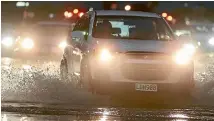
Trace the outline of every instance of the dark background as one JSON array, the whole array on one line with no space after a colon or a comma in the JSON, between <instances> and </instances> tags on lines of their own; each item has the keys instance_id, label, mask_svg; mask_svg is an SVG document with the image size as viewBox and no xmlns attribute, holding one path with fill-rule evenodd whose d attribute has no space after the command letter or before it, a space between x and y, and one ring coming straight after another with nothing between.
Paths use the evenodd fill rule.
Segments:
<instances>
[{"instance_id":1,"label":"dark background","mask_svg":"<svg viewBox=\"0 0 214 121\"><path fill-rule=\"evenodd\" d=\"M54 14L54 19L63 20L64 18L64 11L69 10L73 10L71 9L77 8L82 11L87 12L89 7L93 7L96 10L100 10L104 8L104 2L102 1L70 1L43 1L45 2L38 1L28 2L30 3L29 7L25 8L20 8L16 7L16 2L13 2L5 1L1 3L2 10L1 14L2 22L5 23L11 23L16 25L20 23L23 19L23 14L24 10L28 11L33 12L35 16L32 18L28 18L28 20L33 21L46 20L50 20L49 18L49 14L52 13ZM182 22L186 16L194 20L205 20L214 21L214 2L210 1L211 2L201 2L197 1L193 2L184 2L186 1L178 2L169 2L171 1L165 2L163 2L159 1L161 2L156 2L158 6L154 7L154 12L159 13L166 12L173 16L177 21L177 23ZM120 1L116 1L118 2L113 2L111 3L116 3L118 5L118 9L122 9L123 10L125 5L129 4L133 4L137 3L139 5L146 5L149 3L145 1L132 2L126 1L122 2Z\"/></svg>"}]
</instances>

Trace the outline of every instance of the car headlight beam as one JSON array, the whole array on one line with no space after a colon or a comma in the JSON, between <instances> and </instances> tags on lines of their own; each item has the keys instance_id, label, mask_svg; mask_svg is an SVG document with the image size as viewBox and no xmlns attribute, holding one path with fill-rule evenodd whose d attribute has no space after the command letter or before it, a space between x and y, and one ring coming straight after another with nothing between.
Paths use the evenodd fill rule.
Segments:
<instances>
[{"instance_id":1,"label":"car headlight beam","mask_svg":"<svg viewBox=\"0 0 214 121\"><path fill-rule=\"evenodd\" d=\"M186 44L185 46L184 44L184 47L178 51L177 52L175 56L175 62L180 65L186 64L190 62L191 58L192 59L195 52L195 48L194 45L190 44Z\"/></svg>"},{"instance_id":2,"label":"car headlight beam","mask_svg":"<svg viewBox=\"0 0 214 121\"><path fill-rule=\"evenodd\" d=\"M29 38L25 38L22 42L21 45L23 48L28 49L32 49L34 45L34 44L33 40Z\"/></svg>"},{"instance_id":3,"label":"car headlight beam","mask_svg":"<svg viewBox=\"0 0 214 121\"><path fill-rule=\"evenodd\" d=\"M189 55L184 52L186 51L179 51L178 53L177 51L175 58L175 62L180 65L186 64L191 60L191 56L189 56Z\"/></svg>"},{"instance_id":4,"label":"car headlight beam","mask_svg":"<svg viewBox=\"0 0 214 121\"><path fill-rule=\"evenodd\" d=\"M214 46L214 37L210 38L212 39L209 39L208 44L209 42L209 44Z\"/></svg>"},{"instance_id":5,"label":"car headlight beam","mask_svg":"<svg viewBox=\"0 0 214 121\"><path fill-rule=\"evenodd\" d=\"M108 61L112 59L112 56L109 50L107 49L102 49L100 53L99 57L101 61Z\"/></svg>"},{"instance_id":6,"label":"car headlight beam","mask_svg":"<svg viewBox=\"0 0 214 121\"><path fill-rule=\"evenodd\" d=\"M59 44L59 48L64 49L67 45L66 41L63 41Z\"/></svg>"},{"instance_id":7,"label":"car headlight beam","mask_svg":"<svg viewBox=\"0 0 214 121\"><path fill-rule=\"evenodd\" d=\"M3 37L2 44L7 47L11 47L13 45L13 41L12 37L5 37L4 39Z\"/></svg>"}]
</instances>

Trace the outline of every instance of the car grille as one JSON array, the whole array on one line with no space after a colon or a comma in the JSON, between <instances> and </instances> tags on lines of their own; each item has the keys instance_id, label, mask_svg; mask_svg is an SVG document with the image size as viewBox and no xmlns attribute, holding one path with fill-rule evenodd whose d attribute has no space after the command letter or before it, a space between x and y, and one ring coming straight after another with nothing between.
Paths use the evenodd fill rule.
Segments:
<instances>
[{"instance_id":1,"label":"car grille","mask_svg":"<svg viewBox=\"0 0 214 121\"><path fill-rule=\"evenodd\" d=\"M121 71L124 77L128 79L135 80L163 80L167 79L167 78L169 74L172 69L172 67L170 63L171 62L169 59L170 59L170 56L168 55L159 54L153 53L151 54L148 53L144 54L130 54L126 55L126 59L130 59L149 60L164 60L168 62L170 62L166 65L167 64L153 64L135 63L122 63L121 66Z\"/></svg>"}]
</instances>

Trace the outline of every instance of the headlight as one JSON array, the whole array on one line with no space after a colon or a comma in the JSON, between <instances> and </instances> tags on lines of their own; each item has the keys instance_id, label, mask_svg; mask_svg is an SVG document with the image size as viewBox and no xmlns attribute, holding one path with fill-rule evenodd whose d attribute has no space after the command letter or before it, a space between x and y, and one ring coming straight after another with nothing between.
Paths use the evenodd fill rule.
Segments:
<instances>
[{"instance_id":1,"label":"headlight","mask_svg":"<svg viewBox=\"0 0 214 121\"><path fill-rule=\"evenodd\" d=\"M194 45L190 44L185 44L187 45L183 45L185 46L177 52L175 56L175 62L178 64L182 64L180 65L185 64L186 64L190 62L191 59L192 61L192 58L195 52L195 48Z\"/></svg>"},{"instance_id":2,"label":"headlight","mask_svg":"<svg viewBox=\"0 0 214 121\"><path fill-rule=\"evenodd\" d=\"M200 42L197 43L199 47L201 44Z\"/></svg>"},{"instance_id":3,"label":"headlight","mask_svg":"<svg viewBox=\"0 0 214 121\"><path fill-rule=\"evenodd\" d=\"M210 39L209 40L208 42L209 44L214 46L214 37Z\"/></svg>"},{"instance_id":4,"label":"headlight","mask_svg":"<svg viewBox=\"0 0 214 121\"><path fill-rule=\"evenodd\" d=\"M22 42L21 45L23 48L28 49L32 49L34 45L34 44L33 40L29 38L25 38Z\"/></svg>"},{"instance_id":5,"label":"headlight","mask_svg":"<svg viewBox=\"0 0 214 121\"><path fill-rule=\"evenodd\" d=\"M183 48L181 48L185 51L186 51L187 54L193 55L195 53L196 49L194 45L192 44L185 44Z\"/></svg>"},{"instance_id":6,"label":"headlight","mask_svg":"<svg viewBox=\"0 0 214 121\"><path fill-rule=\"evenodd\" d=\"M9 47L13 45L13 38L11 37L5 37L4 39L3 37L2 43L4 46Z\"/></svg>"},{"instance_id":7,"label":"headlight","mask_svg":"<svg viewBox=\"0 0 214 121\"><path fill-rule=\"evenodd\" d=\"M66 41L64 41L59 44L59 48L64 49L67 45Z\"/></svg>"},{"instance_id":8,"label":"headlight","mask_svg":"<svg viewBox=\"0 0 214 121\"><path fill-rule=\"evenodd\" d=\"M111 60L113 56L112 55L108 49L102 49L100 52L99 59L103 61L107 61Z\"/></svg>"}]
</instances>

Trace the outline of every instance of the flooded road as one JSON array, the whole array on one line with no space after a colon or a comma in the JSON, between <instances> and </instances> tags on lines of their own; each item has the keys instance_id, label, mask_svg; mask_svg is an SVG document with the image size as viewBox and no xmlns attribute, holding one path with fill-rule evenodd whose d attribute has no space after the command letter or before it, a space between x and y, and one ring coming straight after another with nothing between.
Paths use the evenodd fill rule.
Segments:
<instances>
[{"instance_id":1,"label":"flooded road","mask_svg":"<svg viewBox=\"0 0 214 121\"><path fill-rule=\"evenodd\" d=\"M179 121L200 120L213 121L214 119L214 109L210 108L201 108L195 107L197 108L177 109L140 109L134 108L136 109L118 108L100 108L72 107L62 108L62 105L61 108L36 108L37 107L29 108L25 108L23 107L20 109L17 108L9 109L9 111L14 113L3 112L2 115L2 121L43 121L41 120L51 121L55 120L60 121L58 120L69 121L83 120L92 121L106 121L110 120L115 121L121 121L125 120L136 121L140 121L144 120L149 121ZM21 110L17 114L15 110Z\"/></svg>"},{"instance_id":2,"label":"flooded road","mask_svg":"<svg viewBox=\"0 0 214 121\"><path fill-rule=\"evenodd\" d=\"M65 116L66 115L70 115L68 110L63 108L69 106L73 107L74 105L82 107L107 107L106 110L110 110L111 113L114 113L107 118L114 120L124 120L116 116L125 116L124 119L130 120L141 120L141 118L150 118L155 115L157 118L174 120L175 119L203 119L213 120L214 114L213 108L214 104L214 59L209 58L205 61L197 62L195 64L195 74L196 88L194 92L193 91L194 98L193 102L190 107L174 108L148 109L150 108L143 107L139 109L132 108L128 110L125 108L112 108L110 105L110 98L107 96L103 96L93 95L90 93L83 90L73 88L70 83L59 79L59 70L60 60L49 60L45 59L33 60L26 60L7 58L2 58L1 75L1 99L3 104L11 104L30 103L30 104L34 103L43 105L47 104L59 105L59 107L53 110L61 109L65 113L64 116L58 116L54 117L55 119L64 120L72 119L79 120L84 117L79 117ZM96 119L103 118L100 113L97 117L90 116L97 112L102 113L102 111L96 111L101 108L94 108L92 111L91 108L86 108L85 111L89 110L89 115L85 118L90 119ZM20 118L23 118L22 115L10 114L3 112L4 116L15 117L15 119L20 120ZM33 116L29 118L32 120L42 120L41 117ZM204 117L199 115L200 111L207 115ZM49 120L53 117L43 116L43 118ZM137 119L132 119L132 116L137 116ZM14 106L18 108L21 106Z\"/></svg>"},{"instance_id":3,"label":"flooded road","mask_svg":"<svg viewBox=\"0 0 214 121\"><path fill-rule=\"evenodd\" d=\"M22 60L16 59L16 60L9 58L2 58L1 79L2 77L2 101L23 102L30 102L53 103L59 103L82 104L96 104L94 100L103 100L98 102L102 103L100 104L106 103L107 97L103 97L95 96L85 91L73 88L71 83L59 79L59 69L60 61L58 60L53 61L45 60Z\"/></svg>"}]
</instances>

